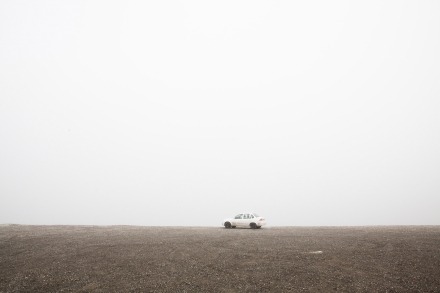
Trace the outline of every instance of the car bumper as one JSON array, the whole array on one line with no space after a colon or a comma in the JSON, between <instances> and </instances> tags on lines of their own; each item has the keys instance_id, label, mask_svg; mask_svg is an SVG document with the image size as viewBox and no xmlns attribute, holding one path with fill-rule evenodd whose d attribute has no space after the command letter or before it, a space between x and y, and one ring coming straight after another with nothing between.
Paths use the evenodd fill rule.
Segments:
<instances>
[{"instance_id":1,"label":"car bumper","mask_svg":"<svg viewBox=\"0 0 440 293\"><path fill-rule=\"evenodd\" d=\"M257 224L257 226L262 226L266 225L266 221L259 221L255 224Z\"/></svg>"}]
</instances>

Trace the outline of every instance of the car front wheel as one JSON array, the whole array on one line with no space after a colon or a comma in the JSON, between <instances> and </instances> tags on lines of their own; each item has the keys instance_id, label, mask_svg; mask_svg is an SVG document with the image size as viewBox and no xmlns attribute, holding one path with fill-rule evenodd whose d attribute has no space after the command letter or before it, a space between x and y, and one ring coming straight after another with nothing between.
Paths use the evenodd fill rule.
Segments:
<instances>
[{"instance_id":1,"label":"car front wheel","mask_svg":"<svg viewBox=\"0 0 440 293\"><path fill-rule=\"evenodd\" d=\"M224 224L225 228L229 228L227 229L231 228L231 223L229 222L225 222Z\"/></svg>"},{"instance_id":2,"label":"car front wheel","mask_svg":"<svg viewBox=\"0 0 440 293\"><path fill-rule=\"evenodd\" d=\"M251 229L256 229L257 227L258 226L254 223L251 223L250 226Z\"/></svg>"}]
</instances>

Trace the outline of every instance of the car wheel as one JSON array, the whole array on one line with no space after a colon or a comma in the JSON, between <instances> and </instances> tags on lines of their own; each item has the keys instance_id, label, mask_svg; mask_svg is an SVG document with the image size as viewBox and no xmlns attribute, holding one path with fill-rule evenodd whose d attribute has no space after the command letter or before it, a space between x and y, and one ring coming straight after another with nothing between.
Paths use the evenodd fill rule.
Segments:
<instances>
[{"instance_id":1,"label":"car wheel","mask_svg":"<svg viewBox=\"0 0 440 293\"><path fill-rule=\"evenodd\" d=\"M231 223L229 222L225 222L224 224L225 228L231 228Z\"/></svg>"},{"instance_id":2,"label":"car wheel","mask_svg":"<svg viewBox=\"0 0 440 293\"><path fill-rule=\"evenodd\" d=\"M231 226L232 228L236 228L236 226Z\"/></svg>"},{"instance_id":3,"label":"car wheel","mask_svg":"<svg viewBox=\"0 0 440 293\"><path fill-rule=\"evenodd\" d=\"M257 227L258 226L254 223L251 223L250 226L251 229L256 229Z\"/></svg>"},{"instance_id":4,"label":"car wheel","mask_svg":"<svg viewBox=\"0 0 440 293\"><path fill-rule=\"evenodd\" d=\"M260 229L261 227L262 226L257 226L257 229Z\"/></svg>"}]
</instances>

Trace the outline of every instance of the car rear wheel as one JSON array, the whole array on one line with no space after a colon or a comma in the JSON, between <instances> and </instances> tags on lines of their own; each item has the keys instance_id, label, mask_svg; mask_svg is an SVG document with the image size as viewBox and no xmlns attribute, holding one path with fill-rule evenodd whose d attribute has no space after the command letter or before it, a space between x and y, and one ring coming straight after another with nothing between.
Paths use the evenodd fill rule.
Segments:
<instances>
[{"instance_id":1,"label":"car rear wheel","mask_svg":"<svg viewBox=\"0 0 440 293\"><path fill-rule=\"evenodd\" d=\"M250 226L251 229L256 229L257 227L258 226L254 223L251 223Z\"/></svg>"},{"instance_id":2,"label":"car rear wheel","mask_svg":"<svg viewBox=\"0 0 440 293\"><path fill-rule=\"evenodd\" d=\"M231 223L229 222L225 222L224 224L225 228L229 228L227 229L231 228Z\"/></svg>"},{"instance_id":3,"label":"car rear wheel","mask_svg":"<svg viewBox=\"0 0 440 293\"><path fill-rule=\"evenodd\" d=\"M236 228L236 226L231 226L232 228Z\"/></svg>"}]
</instances>

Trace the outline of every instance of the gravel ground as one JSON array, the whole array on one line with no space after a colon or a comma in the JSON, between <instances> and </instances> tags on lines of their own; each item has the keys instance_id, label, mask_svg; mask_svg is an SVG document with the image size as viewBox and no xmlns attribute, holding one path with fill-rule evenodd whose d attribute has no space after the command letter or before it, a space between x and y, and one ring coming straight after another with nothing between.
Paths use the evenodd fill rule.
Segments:
<instances>
[{"instance_id":1,"label":"gravel ground","mask_svg":"<svg viewBox=\"0 0 440 293\"><path fill-rule=\"evenodd\" d=\"M440 226L366 227L303 227L263 228L258 230L242 229L170 227L98 226L37 226L3 225L0 229L0 292L222 292L329 292L333 291L356 292L440 292Z\"/></svg>"}]
</instances>

